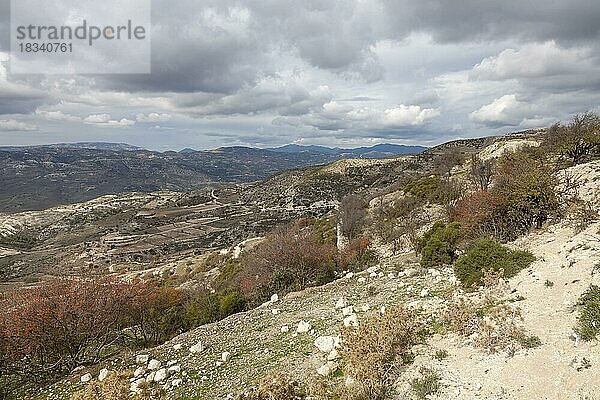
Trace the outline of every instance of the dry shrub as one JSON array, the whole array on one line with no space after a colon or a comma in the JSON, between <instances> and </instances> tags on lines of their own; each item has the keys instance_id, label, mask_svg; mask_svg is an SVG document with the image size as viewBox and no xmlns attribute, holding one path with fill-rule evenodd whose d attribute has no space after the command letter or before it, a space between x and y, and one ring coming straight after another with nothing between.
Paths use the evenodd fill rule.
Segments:
<instances>
[{"instance_id":1,"label":"dry shrub","mask_svg":"<svg viewBox=\"0 0 600 400\"><path fill-rule=\"evenodd\" d=\"M154 383L143 382L138 385L138 391L133 399L136 400L163 400L167 398L165 392L158 384Z\"/></svg>"},{"instance_id":2,"label":"dry shrub","mask_svg":"<svg viewBox=\"0 0 600 400\"><path fill-rule=\"evenodd\" d=\"M568 219L572 222L577 233L580 233L593 223L599 219L599 215L598 211L591 202L582 200L578 198L572 200L568 212Z\"/></svg>"},{"instance_id":3,"label":"dry shrub","mask_svg":"<svg viewBox=\"0 0 600 400\"><path fill-rule=\"evenodd\" d=\"M476 346L483 348L492 353L507 349L514 350L516 346L521 345L526 336L522 323L521 311L506 304L498 304L498 300L486 296L479 300L469 300L462 298L449 302L439 317L441 321L453 331L465 337L472 337Z\"/></svg>"},{"instance_id":4,"label":"dry shrub","mask_svg":"<svg viewBox=\"0 0 600 400\"><path fill-rule=\"evenodd\" d=\"M477 308L472 302L462 298L448 303L446 308L440 316L441 322L453 331L465 336L469 336L477 331L479 326L479 318L477 315Z\"/></svg>"},{"instance_id":5,"label":"dry shrub","mask_svg":"<svg viewBox=\"0 0 600 400\"><path fill-rule=\"evenodd\" d=\"M273 375L269 375L264 378L253 388L247 392L237 396L238 400L246 399L249 400L303 400L307 398L307 394L305 389L301 383L283 374L275 374Z\"/></svg>"},{"instance_id":6,"label":"dry shrub","mask_svg":"<svg viewBox=\"0 0 600 400\"><path fill-rule=\"evenodd\" d=\"M343 397L356 400L363 399L375 400L384 398L397 377L398 367L404 364L411 354L411 347L416 343L419 326L416 315L399 306L390 308L382 315L378 315L360 323L359 328L346 328L342 330L342 346L340 353L345 372L353 383L346 388Z\"/></svg>"},{"instance_id":7,"label":"dry shrub","mask_svg":"<svg viewBox=\"0 0 600 400\"><path fill-rule=\"evenodd\" d=\"M486 349L492 353L510 348L514 348L525 336L525 331L521 324L523 320L520 309L510 307L509 305L503 304L490 309L488 314L482 318L475 341L476 345Z\"/></svg>"},{"instance_id":8,"label":"dry shrub","mask_svg":"<svg viewBox=\"0 0 600 400\"><path fill-rule=\"evenodd\" d=\"M126 372L111 372L102 382L98 381L93 381L88 384L81 390L71 395L70 400L128 400L130 384L129 380L130 374Z\"/></svg>"}]
</instances>

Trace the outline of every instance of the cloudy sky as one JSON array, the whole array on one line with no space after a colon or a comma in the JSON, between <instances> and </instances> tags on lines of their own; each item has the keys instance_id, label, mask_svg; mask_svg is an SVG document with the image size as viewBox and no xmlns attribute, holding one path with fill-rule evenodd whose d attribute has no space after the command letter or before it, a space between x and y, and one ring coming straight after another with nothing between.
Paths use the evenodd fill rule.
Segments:
<instances>
[{"instance_id":1,"label":"cloudy sky","mask_svg":"<svg viewBox=\"0 0 600 400\"><path fill-rule=\"evenodd\" d=\"M351 147L385 142L430 145L456 138L474 137L549 125L581 111L596 110L600 103L600 8L599 0L455 0L256 0L240 1L218 0L152 0L152 73L148 75L14 75L9 73L9 0L0 0L0 146L79 141L125 142L157 150L244 145L267 147L293 143Z\"/></svg>"}]
</instances>

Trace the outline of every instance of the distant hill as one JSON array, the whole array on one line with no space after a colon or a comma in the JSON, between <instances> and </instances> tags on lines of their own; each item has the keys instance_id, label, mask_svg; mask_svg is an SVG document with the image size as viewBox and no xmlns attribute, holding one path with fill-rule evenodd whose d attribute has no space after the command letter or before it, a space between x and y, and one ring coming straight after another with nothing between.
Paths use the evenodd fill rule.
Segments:
<instances>
[{"instance_id":1,"label":"distant hill","mask_svg":"<svg viewBox=\"0 0 600 400\"><path fill-rule=\"evenodd\" d=\"M42 209L56 205L86 201L103 195L130 192L151 192L159 190L185 191L199 189L213 183L249 183L264 179L286 170L329 163L344 158L380 158L418 152L425 148L393 145L380 145L368 148L348 149L333 149L317 146L305 147L292 145L277 149L260 149L245 147L226 147L204 151L185 149L181 151L154 152L126 144L115 143L85 142L22 147L12 146L0 147L0 212L9 212Z\"/></svg>"},{"instance_id":2,"label":"distant hill","mask_svg":"<svg viewBox=\"0 0 600 400\"><path fill-rule=\"evenodd\" d=\"M361 147L349 149L339 148L333 148L322 146L306 146L291 144L285 146L267 149L275 152L292 153L302 153L306 152L327 154L332 155L336 155L342 158L382 158L421 153L428 148L419 146L412 146L389 144L380 144L369 147Z\"/></svg>"},{"instance_id":3,"label":"distant hill","mask_svg":"<svg viewBox=\"0 0 600 400\"><path fill-rule=\"evenodd\" d=\"M29 146L0 146L0 151L21 151L27 149L38 148L61 149L92 149L99 150L122 151L131 151L144 150L143 148L123 143L93 142L78 142L74 143L62 143L45 145Z\"/></svg>"}]
</instances>

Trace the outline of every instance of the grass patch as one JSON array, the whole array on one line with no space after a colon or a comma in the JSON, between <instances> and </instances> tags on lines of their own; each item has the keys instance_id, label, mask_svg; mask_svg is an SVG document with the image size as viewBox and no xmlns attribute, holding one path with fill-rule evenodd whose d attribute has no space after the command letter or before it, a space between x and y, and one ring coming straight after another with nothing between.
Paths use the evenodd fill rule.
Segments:
<instances>
[{"instance_id":1,"label":"grass patch","mask_svg":"<svg viewBox=\"0 0 600 400\"><path fill-rule=\"evenodd\" d=\"M412 380L410 384L411 388L415 395L419 399L425 399L429 395L435 394L439 391L441 387L440 378L437 372L429 369L424 369L421 371L422 377L418 378Z\"/></svg>"}]
</instances>

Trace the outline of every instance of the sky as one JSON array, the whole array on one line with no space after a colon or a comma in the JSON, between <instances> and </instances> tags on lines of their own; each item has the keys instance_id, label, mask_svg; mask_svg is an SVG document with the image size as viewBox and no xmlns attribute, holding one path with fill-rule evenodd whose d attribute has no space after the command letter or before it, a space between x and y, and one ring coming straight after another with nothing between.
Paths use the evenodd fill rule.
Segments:
<instances>
[{"instance_id":1,"label":"sky","mask_svg":"<svg viewBox=\"0 0 600 400\"><path fill-rule=\"evenodd\" d=\"M9 72L9 1L0 0L0 145L23 145L86 141L124 142L155 150L203 149L235 145L270 147L292 143L352 147L382 143L433 145L453 139L484 136L547 126L559 121L567 122L575 113L598 109L600 97L600 2L596 0L501 0L306 0L300 1L266 0L231 1L227 0L152 0L151 74L59 75L14 75Z\"/></svg>"}]
</instances>

